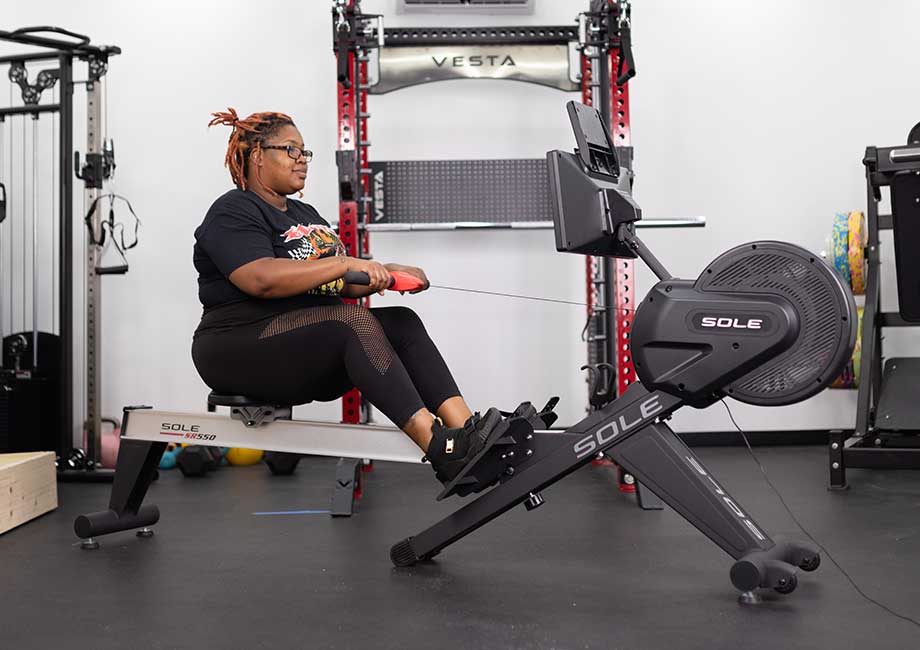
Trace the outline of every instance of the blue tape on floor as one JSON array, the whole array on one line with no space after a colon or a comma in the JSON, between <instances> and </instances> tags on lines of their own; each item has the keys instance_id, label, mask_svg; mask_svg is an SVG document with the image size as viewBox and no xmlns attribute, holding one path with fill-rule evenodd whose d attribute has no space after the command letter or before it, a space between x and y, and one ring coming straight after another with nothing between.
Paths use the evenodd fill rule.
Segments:
<instances>
[{"instance_id":1,"label":"blue tape on floor","mask_svg":"<svg viewBox=\"0 0 920 650\"><path fill-rule=\"evenodd\" d=\"M293 515L316 514L330 514L330 510L296 510L292 511L261 512L251 513L254 515Z\"/></svg>"}]
</instances>

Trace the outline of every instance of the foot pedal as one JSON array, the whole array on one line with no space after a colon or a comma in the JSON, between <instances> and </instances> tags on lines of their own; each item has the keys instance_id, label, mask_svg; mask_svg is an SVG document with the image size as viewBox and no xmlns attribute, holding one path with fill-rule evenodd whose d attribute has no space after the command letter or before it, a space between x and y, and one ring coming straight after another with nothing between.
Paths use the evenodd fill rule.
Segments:
<instances>
[{"instance_id":1,"label":"foot pedal","mask_svg":"<svg viewBox=\"0 0 920 650\"><path fill-rule=\"evenodd\" d=\"M528 461L533 454L533 428L528 419L521 417L514 417L498 424L490 434L484 447L443 490L437 497L439 501L451 495L465 496L484 490L498 482L511 478L520 465ZM535 414L535 410L530 405L530 409Z\"/></svg>"},{"instance_id":2,"label":"foot pedal","mask_svg":"<svg viewBox=\"0 0 920 650\"><path fill-rule=\"evenodd\" d=\"M514 418L521 417L529 421L534 430L548 429L558 419L558 415L553 410L558 403L560 398L556 395L548 400L546 404L538 413L531 402L522 402L513 412L499 411L505 418Z\"/></svg>"},{"instance_id":3,"label":"foot pedal","mask_svg":"<svg viewBox=\"0 0 920 650\"><path fill-rule=\"evenodd\" d=\"M550 428L554 422L558 419L558 415L554 411L555 406L557 405L560 399L558 396L554 396L547 402L537 415L542 421L545 428Z\"/></svg>"}]
</instances>

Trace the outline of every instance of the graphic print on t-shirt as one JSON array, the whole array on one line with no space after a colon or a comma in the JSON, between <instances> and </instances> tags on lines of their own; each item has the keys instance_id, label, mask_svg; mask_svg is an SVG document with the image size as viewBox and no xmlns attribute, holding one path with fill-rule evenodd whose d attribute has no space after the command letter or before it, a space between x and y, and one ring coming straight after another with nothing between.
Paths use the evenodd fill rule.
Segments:
<instances>
[{"instance_id":1,"label":"graphic print on t-shirt","mask_svg":"<svg viewBox=\"0 0 920 650\"><path fill-rule=\"evenodd\" d=\"M288 253L294 260L310 260L347 254L345 249L335 231L324 225L318 224L304 225L299 223L280 234L285 244L292 242L299 242L294 247L288 247ZM342 278L313 289L310 293L328 295L339 295L344 283Z\"/></svg>"}]
</instances>

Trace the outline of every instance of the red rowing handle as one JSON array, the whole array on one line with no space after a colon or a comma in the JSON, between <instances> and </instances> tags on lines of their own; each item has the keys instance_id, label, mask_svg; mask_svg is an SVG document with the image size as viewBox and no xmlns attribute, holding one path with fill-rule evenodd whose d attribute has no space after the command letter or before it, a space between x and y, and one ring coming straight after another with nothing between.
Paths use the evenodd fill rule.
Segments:
<instances>
[{"instance_id":1,"label":"red rowing handle","mask_svg":"<svg viewBox=\"0 0 920 650\"><path fill-rule=\"evenodd\" d=\"M392 281L388 290L399 291L415 291L423 288L424 284L420 279L408 273L397 271L391 271ZM346 283L366 286L370 284L369 274L365 272L351 271L347 271L343 278Z\"/></svg>"}]
</instances>

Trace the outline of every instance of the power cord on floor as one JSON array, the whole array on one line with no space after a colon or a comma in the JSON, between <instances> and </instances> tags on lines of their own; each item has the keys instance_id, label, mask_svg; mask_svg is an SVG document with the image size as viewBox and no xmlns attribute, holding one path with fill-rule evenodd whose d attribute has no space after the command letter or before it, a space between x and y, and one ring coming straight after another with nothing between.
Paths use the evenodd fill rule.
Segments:
<instances>
[{"instance_id":1,"label":"power cord on floor","mask_svg":"<svg viewBox=\"0 0 920 650\"><path fill-rule=\"evenodd\" d=\"M849 582L861 597L892 615L920 627L920 622L908 616L897 613L885 605L867 595L822 544L821 545L799 521L788 506L780 492L771 481L765 469L754 452L744 432L736 422L727 403L722 398L721 402L727 411L732 423L741 435L751 456L759 468L769 486L777 496L789 515L801 531L817 546L821 549L824 554L837 568Z\"/></svg>"}]
</instances>

